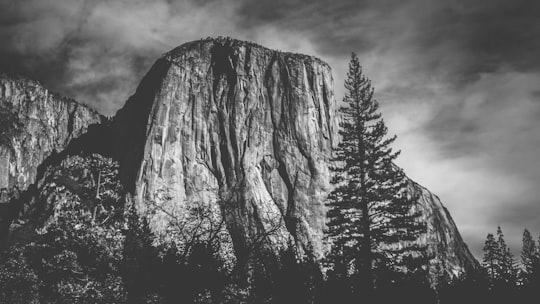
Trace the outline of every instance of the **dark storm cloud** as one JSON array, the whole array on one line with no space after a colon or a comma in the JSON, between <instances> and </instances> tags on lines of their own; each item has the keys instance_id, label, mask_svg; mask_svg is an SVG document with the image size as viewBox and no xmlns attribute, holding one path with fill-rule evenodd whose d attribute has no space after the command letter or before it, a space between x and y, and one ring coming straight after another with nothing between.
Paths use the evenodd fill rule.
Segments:
<instances>
[{"instance_id":1,"label":"dark storm cloud","mask_svg":"<svg viewBox=\"0 0 540 304\"><path fill-rule=\"evenodd\" d=\"M540 62L537 58L540 47L540 24L537 19L540 14L540 2L527 0L507 1L481 1L469 9L465 9L470 1L460 3L462 10L456 10L455 22L463 22L462 31L456 34L465 35L465 31L469 32L464 44L471 52L475 59L483 59L482 71L492 72L497 70L501 64L508 64L518 70L524 71L537 70L540 66Z\"/></svg>"},{"instance_id":2,"label":"dark storm cloud","mask_svg":"<svg viewBox=\"0 0 540 304\"><path fill-rule=\"evenodd\" d=\"M93 21L91 18L98 1L4 1L1 12L0 40L4 41L0 46L0 70L10 73L21 74L41 81L51 88L90 104L110 115L126 97L126 89L133 89L137 80L148 67L149 63L142 49L125 50L120 39L117 46L115 39L91 27Z\"/></svg>"},{"instance_id":3,"label":"dark storm cloud","mask_svg":"<svg viewBox=\"0 0 540 304\"><path fill-rule=\"evenodd\" d=\"M413 59L418 70L439 72L444 68L448 80L459 85L476 80L480 73L495 71L503 66L523 71L537 70L540 66L540 62L537 58L540 47L540 24L537 20L540 15L540 2L527 0L508 1L502 0L490 0L470 1L466 0L440 1L417 0L409 1L373 1L363 0L331 1L327 0L309 1L261 0L263 1L248 1L240 8L239 23L243 26L250 27L264 25L269 23L279 25L284 29L298 31L309 37L315 44L318 52L324 56L346 56L352 51L363 53L375 49L384 52L398 44L404 51L414 54Z\"/></svg>"},{"instance_id":4,"label":"dark storm cloud","mask_svg":"<svg viewBox=\"0 0 540 304\"><path fill-rule=\"evenodd\" d=\"M382 35L388 38L399 33L382 32L389 30L388 26L381 21L390 16L396 11L400 11L404 4L394 1L346 0L342 1L322 0L317 1L281 0L277 1L267 0L260 1L248 1L240 8L241 16L240 25L245 26L258 26L268 24L275 24L286 30L294 30L308 36L316 45L318 51L321 55L336 56L348 56L351 51L362 52L373 48L377 45Z\"/></svg>"},{"instance_id":5,"label":"dark storm cloud","mask_svg":"<svg viewBox=\"0 0 540 304\"><path fill-rule=\"evenodd\" d=\"M421 56L434 52L439 55L451 55L438 48L451 46L459 52L453 56L463 56L465 66L459 67L468 72L492 71L502 64L511 64L523 70L540 67L540 62L535 59L540 43L540 26L537 20L540 13L540 2L528 0L507 1L503 0L490 0L470 1L466 0L438 1L417 0L409 1L377 1L359 0L333 1L327 0L311 1L264 0L245 2L239 11L240 24L246 26L256 26L271 23L283 25L283 28L299 30L315 38L325 38L315 41L321 49L329 54L347 54L347 49L359 51L387 43L381 39L405 37L411 45L419 51ZM415 33L408 33L412 28Z\"/></svg>"},{"instance_id":6,"label":"dark storm cloud","mask_svg":"<svg viewBox=\"0 0 540 304\"><path fill-rule=\"evenodd\" d=\"M29 0L17 1L1 0L0 12L0 71L21 74L41 81L48 87L88 104L107 114L112 114L118 109L134 90L138 82L160 54L183 42L200 38L200 33L213 34L230 30L231 10L224 6L224 1L182 1L118 0L114 1L54 0ZM211 18L213 12L220 12L221 18Z\"/></svg>"}]
</instances>

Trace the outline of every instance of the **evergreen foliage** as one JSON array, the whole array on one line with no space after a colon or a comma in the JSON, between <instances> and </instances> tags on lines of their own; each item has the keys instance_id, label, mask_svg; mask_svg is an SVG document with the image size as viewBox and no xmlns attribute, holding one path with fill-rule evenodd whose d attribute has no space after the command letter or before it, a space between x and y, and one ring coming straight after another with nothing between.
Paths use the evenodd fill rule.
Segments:
<instances>
[{"instance_id":1,"label":"evergreen foliage","mask_svg":"<svg viewBox=\"0 0 540 304\"><path fill-rule=\"evenodd\" d=\"M415 221L420 214L414 209L415 198L408 195L406 191L408 181L403 171L393 164L399 153L392 150L391 145L397 136L387 137L388 130L381 116L371 83L363 73L357 56L353 52L345 84L347 90L344 100L345 105L339 109L342 115L339 133L342 139L335 151L332 182L335 186L328 199L328 226L327 235L332 244L329 258L333 269L331 273L337 277L356 276L368 289L372 289L374 278L373 265L381 264L383 260L391 262L388 266L397 269L405 269L414 258L421 257L427 248L414 244L418 237L427 230L425 224Z\"/></svg>"},{"instance_id":2,"label":"evergreen foliage","mask_svg":"<svg viewBox=\"0 0 540 304\"><path fill-rule=\"evenodd\" d=\"M117 165L107 159L95 155L87 158L75 157L69 158L60 165L49 169L50 174L40 189L35 203L37 210L45 211L48 216L37 216L38 211L28 212L33 224L37 226L33 232L22 228L29 227L19 223L22 231L17 231L12 244L2 256L0 282L1 289L0 296L0 303L124 303L126 295L122 278L120 274L123 255L124 242L121 201L110 198L107 208L103 206L103 201L94 197L96 185L92 176L98 170L117 170ZM102 187L104 191L117 193L119 181L114 179L103 179ZM30 237L31 243L25 240Z\"/></svg>"},{"instance_id":3,"label":"evergreen foliage","mask_svg":"<svg viewBox=\"0 0 540 304\"><path fill-rule=\"evenodd\" d=\"M521 292L525 298L536 299L540 296L540 291L537 286L540 286L540 244L535 242L530 232L526 228L523 233L522 244L521 259L523 268L520 277Z\"/></svg>"},{"instance_id":4,"label":"evergreen foliage","mask_svg":"<svg viewBox=\"0 0 540 304\"><path fill-rule=\"evenodd\" d=\"M539 256L538 255L538 249L534 240L532 236L529 231L525 229L523 234L522 243L523 245L521 253L521 259L524 270L525 276L528 277L532 274L535 269L536 263L538 263Z\"/></svg>"},{"instance_id":5,"label":"evergreen foliage","mask_svg":"<svg viewBox=\"0 0 540 304\"><path fill-rule=\"evenodd\" d=\"M513 255L505 242L501 227L497 227L497 238L491 233L487 235L484 248L483 264L489 281L493 288L504 288L515 285L517 278L517 273L516 262Z\"/></svg>"},{"instance_id":6,"label":"evergreen foliage","mask_svg":"<svg viewBox=\"0 0 540 304\"><path fill-rule=\"evenodd\" d=\"M482 262L488 276L491 281L498 279L499 273L499 251L498 244L493 234L489 233L487 236L483 250L484 251L483 262Z\"/></svg>"}]
</instances>

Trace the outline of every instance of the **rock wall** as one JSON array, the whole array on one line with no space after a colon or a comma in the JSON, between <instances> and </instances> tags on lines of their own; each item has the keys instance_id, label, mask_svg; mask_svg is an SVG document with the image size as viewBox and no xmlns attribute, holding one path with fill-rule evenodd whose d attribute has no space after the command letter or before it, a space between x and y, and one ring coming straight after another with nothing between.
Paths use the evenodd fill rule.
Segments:
<instances>
[{"instance_id":1,"label":"rock wall","mask_svg":"<svg viewBox=\"0 0 540 304\"><path fill-rule=\"evenodd\" d=\"M238 254L254 239L263 236L279 247L293 243L318 257L322 256L322 241L325 218L324 200L329 188L328 158L337 129L335 117L336 103L333 94L333 82L329 66L316 58L297 54L282 53L247 43L233 40L205 40L186 44L164 55L143 80L136 93L118 114L114 123L117 149L127 183L132 185L140 212L146 216L153 231L166 234L170 221L182 213L188 202L198 201L208 204L217 204L226 220Z\"/></svg>"},{"instance_id":2,"label":"rock wall","mask_svg":"<svg viewBox=\"0 0 540 304\"><path fill-rule=\"evenodd\" d=\"M333 82L329 66L315 57L279 52L245 42L225 39L208 39L185 44L162 56L142 81L136 93L118 114L114 122L116 150L128 189L133 191L140 214L148 218L151 229L159 235L167 235L169 226L194 201L217 206L225 220L238 253L260 235L266 236L277 247L292 244L317 258L323 257L325 250L323 239L326 216L324 202L330 189L329 155L332 147L337 141L337 107L333 92ZM432 273L457 275L468 269L475 268L477 263L460 236L450 216L437 197L421 186L411 181L410 193L418 196L423 221L428 223L429 234L419 241L427 244L435 257L432 261Z\"/></svg>"},{"instance_id":3,"label":"rock wall","mask_svg":"<svg viewBox=\"0 0 540 304\"><path fill-rule=\"evenodd\" d=\"M16 188L24 190L35 181L39 167L47 157L56 152L60 152L65 149L71 140L78 137L86 131L89 125L100 123L102 118L98 113L74 101L50 92L37 82L19 77L9 77L5 75L0 75L0 117L3 129L0 141L0 188Z\"/></svg>"},{"instance_id":4,"label":"rock wall","mask_svg":"<svg viewBox=\"0 0 540 304\"><path fill-rule=\"evenodd\" d=\"M419 241L423 244L427 244L429 253L434 257L430 262L431 267L432 279L435 280L445 275L447 277L457 277L472 270L478 269L479 265L463 240L448 210L444 207L439 198L424 187L412 181L411 181L408 188L409 193L414 196L418 197L418 205L421 215L418 220L427 223L427 232Z\"/></svg>"},{"instance_id":5,"label":"rock wall","mask_svg":"<svg viewBox=\"0 0 540 304\"><path fill-rule=\"evenodd\" d=\"M95 112L73 101L49 92L38 83L25 79L0 76L0 188L26 190L36 179L40 170L55 153L61 153L79 137L81 150L113 155L119 162L121 179L125 188L133 194L139 214L145 217L158 239L177 242L170 228L183 219L200 216L200 210L211 210L211 219L200 221L212 228L214 221L225 221L228 235L225 239L232 239L236 260L245 259L250 247L262 240L275 250L291 245L316 258L323 258L325 251L323 239L326 218L325 199L330 190L329 156L333 145L337 144L337 110L330 67L319 59L303 55L279 52L246 42L227 39L208 39L185 44L160 57L140 84L136 92L117 114L111 127ZM411 181L409 192L418 197L423 221L428 223L428 234L419 241L428 245L435 258L431 261L433 277L443 274L458 275L478 265L463 241L451 217L438 198L423 187ZM9 225L4 205L0 204L0 226ZM92 132L85 133L92 125L99 124ZM4 193L1 202L11 197Z\"/></svg>"}]
</instances>

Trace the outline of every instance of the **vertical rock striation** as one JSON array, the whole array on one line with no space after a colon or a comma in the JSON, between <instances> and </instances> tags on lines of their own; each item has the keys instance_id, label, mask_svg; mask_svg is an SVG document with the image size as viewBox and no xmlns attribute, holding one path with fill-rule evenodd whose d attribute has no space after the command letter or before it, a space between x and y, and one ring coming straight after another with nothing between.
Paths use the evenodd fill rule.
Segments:
<instances>
[{"instance_id":1,"label":"vertical rock striation","mask_svg":"<svg viewBox=\"0 0 540 304\"><path fill-rule=\"evenodd\" d=\"M276 247L293 245L316 258L324 257L323 237L326 217L324 202L330 190L329 156L337 138L337 107L333 92L333 82L329 65L313 57L275 51L249 43L230 39L208 39L185 44L163 55L144 78L135 93L114 120L115 153L120 161L124 183L134 194L139 213L146 217L152 230L166 238L170 224L194 201L215 206L220 211L235 245L237 258L242 258L242 248L249 247L251 241L263 235ZM428 224L429 235L419 241L428 244L435 257L432 261L434 275L445 273L456 275L476 267L477 263L464 243L451 218L435 195L411 181L410 193L418 196L422 217Z\"/></svg>"},{"instance_id":2,"label":"vertical rock striation","mask_svg":"<svg viewBox=\"0 0 540 304\"><path fill-rule=\"evenodd\" d=\"M0 119L2 123L2 130L0 134L0 188L16 188L23 190L33 183L37 175L38 167L52 154L64 150L72 139L77 138L86 131L89 125L100 123L102 119L98 113L74 101L50 92L38 82L22 78L16 78L0 75Z\"/></svg>"},{"instance_id":3,"label":"vertical rock striation","mask_svg":"<svg viewBox=\"0 0 540 304\"><path fill-rule=\"evenodd\" d=\"M336 104L332 89L333 85L329 66L316 58L297 54L282 53L244 42L233 40L210 40L188 43L162 56L141 83L136 93L118 114L114 124L117 145L116 149L128 188L134 191L139 211L146 216L153 231L166 234L167 227L175 216L183 211L187 202L198 201L208 204L218 204L239 255L252 240L263 236L279 247L294 243L306 252L321 256L325 216L324 201L329 188L328 158L337 129L335 117Z\"/></svg>"}]
</instances>

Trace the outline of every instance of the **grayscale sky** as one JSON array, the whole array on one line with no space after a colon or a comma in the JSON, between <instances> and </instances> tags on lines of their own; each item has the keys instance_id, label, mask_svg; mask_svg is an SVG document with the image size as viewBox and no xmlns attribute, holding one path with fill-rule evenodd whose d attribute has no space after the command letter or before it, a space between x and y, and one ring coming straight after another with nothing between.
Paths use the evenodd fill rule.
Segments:
<instances>
[{"instance_id":1,"label":"grayscale sky","mask_svg":"<svg viewBox=\"0 0 540 304\"><path fill-rule=\"evenodd\" d=\"M371 78L391 132L398 135L397 147L403 151L398 164L405 168L408 175L437 194L450 211L470 248L479 258L486 234L500 225L515 254L519 254L522 230L527 227L536 237L540 232L540 126L540 0L394 0L319 0L301 1L269 0L247 1L196 0L188 1L160 0L0 0L0 70L25 75L38 80L54 90L90 105L105 114L113 115L133 92L139 81L159 55L182 43L208 36L229 36L253 41L271 48L315 55L332 64L337 98L343 95L343 81L351 51L359 55L366 74Z\"/></svg>"}]
</instances>

